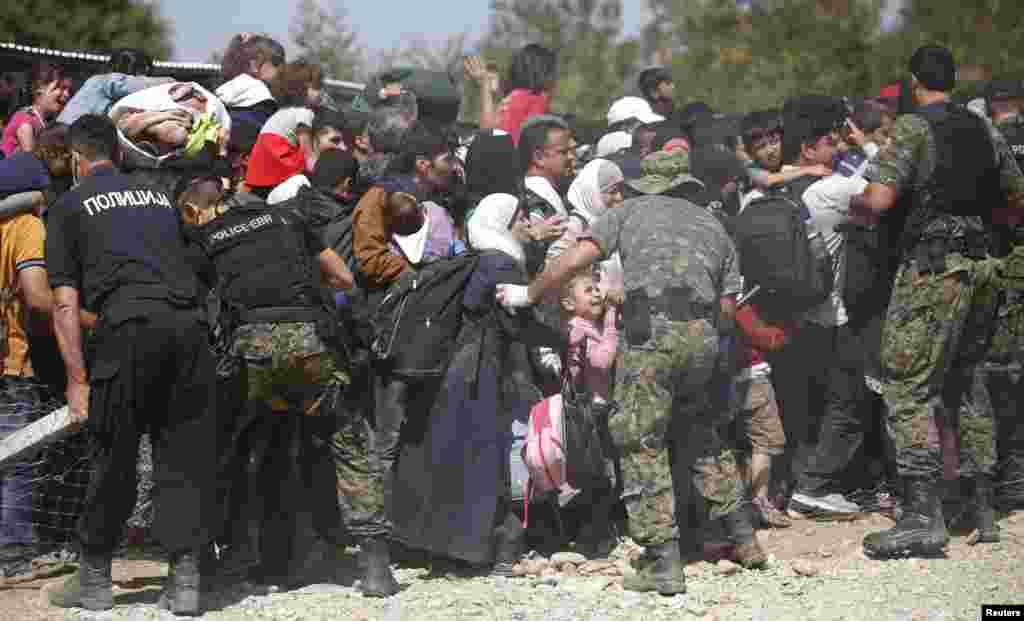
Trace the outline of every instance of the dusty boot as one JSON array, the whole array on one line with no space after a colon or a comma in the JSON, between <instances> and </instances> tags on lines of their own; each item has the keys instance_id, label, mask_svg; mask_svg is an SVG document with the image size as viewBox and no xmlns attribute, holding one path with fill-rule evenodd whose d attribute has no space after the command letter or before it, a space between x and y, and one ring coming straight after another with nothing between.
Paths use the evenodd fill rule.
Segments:
<instances>
[{"instance_id":1,"label":"dusty boot","mask_svg":"<svg viewBox=\"0 0 1024 621\"><path fill-rule=\"evenodd\" d=\"M767 562L767 557L758 543L754 527L754 505L750 502L743 502L742 504L724 517L727 537L735 545L734 554L735 561L745 568L749 569L762 568Z\"/></svg>"},{"instance_id":2,"label":"dusty boot","mask_svg":"<svg viewBox=\"0 0 1024 621\"><path fill-rule=\"evenodd\" d=\"M173 554L170 559L168 575L164 590L158 602L159 608L180 616L198 616L200 612L200 552L199 550Z\"/></svg>"},{"instance_id":3,"label":"dusty boot","mask_svg":"<svg viewBox=\"0 0 1024 621\"><path fill-rule=\"evenodd\" d=\"M868 534L863 541L864 551L867 556L880 559L908 556L939 556L948 542L948 538L941 502L938 496L936 482L926 477L907 478L902 517L890 530Z\"/></svg>"},{"instance_id":4,"label":"dusty boot","mask_svg":"<svg viewBox=\"0 0 1024 621\"><path fill-rule=\"evenodd\" d=\"M979 474L974 480L973 499L974 526L977 530L978 537L975 543L995 543L1000 541L1000 533L995 517L993 479L989 474Z\"/></svg>"},{"instance_id":5,"label":"dusty boot","mask_svg":"<svg viewBox=\"0 0 1024 621\"><path fill-rule=\"evenodd\" d=\"M495 561L491 574L497 576L511 577L513 573L513 567L519 561L522 554L525 538L525 531L519 519L513 514L509 513L501 525L495 529L494 537L495 553Z\"/></svg>"},{"instance_id":6,"label":"dusty boot","mask_svg":"<svg viewBox=\"0 0 1024 621\"><path fill-rule=\"evenodd\" d=\"M390 568L390 555L389 542L383 538L375 538L362 541L359 563L365 572L358 589L366 596L386 598L399 592L399 585Z\"/></svg>"},{"instance_id":7,"label":"dusty boot","mask_svg":"<svg viewBox=\"0 0 1024 621\"><path fill-rule=\"evenodd\" d=\"M648 546L643 557L634 562L636 574L626 575L623 586L625 590L637 592L656 592L664 596L671 596L686 592L684 564L681 557L678 541L671 541L665 544L654 546Z\"/></svg>"},{"instance_id":8,"label":"dusty boot","mask_svg":"<svg viewBox=\"0 0 1024 621\"><path fill-rule=\"evenodd\" d=\"M79 569L59 587L49 592L48 599L52 605L63 608L82 608L93 611L108 610L113 608L112 580L111 573L112 555L90 553L83 549L79 561Z\"/></svg>"}]
</instances>

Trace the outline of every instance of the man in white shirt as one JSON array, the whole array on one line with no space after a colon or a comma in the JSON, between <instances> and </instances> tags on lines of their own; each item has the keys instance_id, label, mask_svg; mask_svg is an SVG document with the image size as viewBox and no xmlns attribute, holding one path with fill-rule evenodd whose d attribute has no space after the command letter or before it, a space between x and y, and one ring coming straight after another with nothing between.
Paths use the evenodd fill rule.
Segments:
<instances>
[{"instance_id":1,"label":"man in white shirt","mask_svg":"<svg viewBox=\"0 0 1024 621\"><path fill-rule=\"evenodd\" d=\"M804 313L802 317L804 323L792 344L771 359L789 446L787 452L793 455L793 474L796 486L789 505L790 514L848 515L858 513L861 507L846 499L838 485L839 479L863 443L865 427L860 404L865 395L863 356L857 333L849 326L849 318L841 296L845 261L845 238L839 227L850 220L850 198L861 193L867 184L862 178L833 175L815 181L804 177L791 184L809 212L808 232L823 237L832 262L835 284L828 300ZM830 119L797 118L787 121L783 148L784 172L798 167L830 166L836 154L839 137ZM744 208L757 208L751 201L759 196L752 192L744 202Z\"/></svg>"}]
</instances>

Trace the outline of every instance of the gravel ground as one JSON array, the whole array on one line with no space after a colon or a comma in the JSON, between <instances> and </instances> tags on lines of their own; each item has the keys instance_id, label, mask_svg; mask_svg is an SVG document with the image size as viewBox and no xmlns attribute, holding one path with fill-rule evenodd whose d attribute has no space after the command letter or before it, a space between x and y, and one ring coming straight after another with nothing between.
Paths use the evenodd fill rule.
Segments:
<instances>
[{"instance_id":1,"label":"gravel ground","mask_svg":"<svg viewBox=\"0 0 1024 621\"><path fill-rule=\"evenodd\" d=\"M963 536L954 537L945 559L878 562L866 559L859 550L862 534L890 526L890 520L876 515L849 523L798 522L790 529L760 533L761 542L774 560L766 571L745 571L727 562L691 564L688 568L688 594L672 598L623 592L619 576L573 577L574 569L541 577L509 578L433 575L426 569L399 569L397 575L404 591L389 600L365 599L350 586L355 567L350 557L334 564L335 579L289 592L271 592L244 585L217 592L206 600L211 609L203 618L213 621L274 620L430 621L460 619L500 620L603 621L690 619L759 621L786 619L949 621L978 619L980 604L1024 604L1024 511L1002 519L1003 542L994 545L970 547ZM166 565L150 561L119 561L115 564L116 608L109 612L58 611L45 605L45 590L56 578L0 587L0 617L14 621L41 619L73 619L83 621L174 619L154 607Z\"/></svg>"}]
</instances>

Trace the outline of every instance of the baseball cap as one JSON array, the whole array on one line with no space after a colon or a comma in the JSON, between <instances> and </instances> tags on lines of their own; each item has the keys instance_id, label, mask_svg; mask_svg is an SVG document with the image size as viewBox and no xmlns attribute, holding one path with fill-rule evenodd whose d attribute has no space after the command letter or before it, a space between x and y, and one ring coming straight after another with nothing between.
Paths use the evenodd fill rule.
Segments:
<instances>
[{"instance_id":1,"label":"baseball cap","mask_svg":"<svg viewBox=\"0 0 1024 621\"><path fill-rule=\"evenodd\" d=\"M653 112L649 103L640 97L628 96L619 99L612 104L608 112L607 117L608 125L611 126L630 119L636 119L644 124L654 123L665 120L664 117Z\"/></svg>"},{"instance_id":2,"label":"baseball cap","mask_svg":"<svg viewBox=\"0 0 1024 621\"><path fill-rule=\"evenodd\" d=\"M677 186L687 182L700 182L690 172L690 160L688 151L679 150L671 152L659 152L653 153L644 158L641 163L641 177L627 182L630 187L642 194L661 194Z\"/></svg>"}]
</instances>

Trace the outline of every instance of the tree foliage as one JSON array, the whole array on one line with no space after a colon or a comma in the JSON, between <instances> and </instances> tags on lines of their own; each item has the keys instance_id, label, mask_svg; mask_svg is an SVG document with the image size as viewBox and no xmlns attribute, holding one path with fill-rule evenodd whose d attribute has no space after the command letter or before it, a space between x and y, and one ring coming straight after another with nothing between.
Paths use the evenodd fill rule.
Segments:
<instances>
[{"instance_id":1,"label":"tree foliage","mask_svg":"<svg viewBox=\"0 0 1024 621\"><path fill-rule=\"evenodd\" d=\"M22 44L60 49L103 51L120 47L139 48L155 59L168 59L172 53L171 28L153 3L130 0L28 0L5 3L0 15L0 40L17 42Z\"/></svg>"},{"instance_id":2,"label":"tree foliage","mask_svg":"<svg viewBox=\"0 0 1024 621\"><path fill-rule=\"evenodd\" d=\"M465 33L455 33L438 42L434 43L422 36L416 36L408 37L404 45L386 51L379 56L377 65L379 69L397 66L410 66L457 75L462 74L462 65L469 36Z\"/></svg>"},{"instance_id":3,"label":"tree foliage","mask_svg":"<svg viewBox=\"0 0 1024 621\"><path fill-rule=\"evenodd\" d=\"M1011 0L974 0L970 2L943 2L916 0L905 0L902 12L903 28L887 37L885 43L892 52L907 58L918 45L929 43L939 43L952 49L965 78L986 79L993 76L1013 75L1017 77L1024 77L1024 56L1020 52L1020 42L1024 36L1024 11L1019 1Z\"/></svg>"},{"instance_id":4,"label":"tree foliage","mask_svg":"<svg viewBox=\"0 0 1024 621\"><path fill-rule=\"evenodd\" d=\"M686 100L702 100L719 109L742 111L778 106L786 97L801 93L826 93L838 95L867 93L877 84L879 68L882 64L876 49L879 32L880 0L776 0L752 14L739 9L733 0L702 0L694 3L673 3L668 15L675 40L668 42L686 51L673 55L678 98Z\"/></svg>"},{"instance_id":5,"label":"tree foliage","mask_svg":"<svg viewBox=\"0 0 1024 621\"><path fill-rule=\"evenodd\" d=\"M1016 48L1024 33L1024 14L1019 3L1011 0L974 0L966 3L949 0L903 0L902 17L894 29L884 33L880 28L883 0L756 0L745 11L733 0L647 0L652 19L643 32L646 50L672 48L678 98L685 100L703 100L720 109L742 111L779 105L784 98L793 94L813 92L841 95L870 95L880 86L905 76L908 58L919 45L935 42L950 47L959 62L963 82L1001 75L1024 76L1024 58Z\"/></svg>"},{"instance_id":6,"label":"tree foliage","mask_svg":"<svg viewBox=\"0 0 1024 621\"><path fill-rule=\"evenodd\" d=\"M301 0L297 8L290 30L291 41L299 51L299 59L315 62L322 66L326 76L342 80L352 80L361 75L365 62L363 49L359 46L356 35L349 26L346 13L340 8L329 10L325 8L316 0Z\"/></svg>"},{"instance_id":7,"label":"tree foliage","mask_svg":"<svg viewBox=\"0 0 1024 621\"><path fill-rule=\"evenodd\" d=\"M557 52L559 59L559 80L552 107L557 111L577 113L581 118L596 119L604 117L611 98L624 94L628 89L627 80L639 59L640 45L636 39L622 37L622 0L492 0L491 26L480 47L487 61L505 68L516 50L529 43L539 43Z\"/></svg>"}]
</instances>

